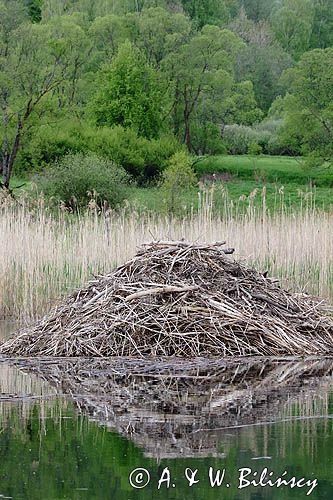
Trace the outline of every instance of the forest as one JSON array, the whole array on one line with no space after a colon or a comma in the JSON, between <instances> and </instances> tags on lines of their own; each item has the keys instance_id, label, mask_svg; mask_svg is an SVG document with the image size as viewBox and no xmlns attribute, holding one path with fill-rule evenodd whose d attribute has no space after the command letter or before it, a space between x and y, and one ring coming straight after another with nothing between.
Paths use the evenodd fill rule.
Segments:
<instances>
[{"instance_id":1,"label":"forest","mask_svg":"<svg viewBox=\"0 0 333 500\"><path fill-rule=\"evenodd\" d=\"M300 159L302 172L322 172L327 189L332 181L333 124L333 7L330 0L94 0L0 0L0 151L1 187L7 190L18 187L15 179L34 177L40 190L65 202L85 203L89 190L94 190L114 207L125 199L126 186L192 185L196 182L193 167L200 159L216 155L285 156ZM200 173L215 172L211 165L207 170L201 164Z\"/></svg>"}]
</instances>

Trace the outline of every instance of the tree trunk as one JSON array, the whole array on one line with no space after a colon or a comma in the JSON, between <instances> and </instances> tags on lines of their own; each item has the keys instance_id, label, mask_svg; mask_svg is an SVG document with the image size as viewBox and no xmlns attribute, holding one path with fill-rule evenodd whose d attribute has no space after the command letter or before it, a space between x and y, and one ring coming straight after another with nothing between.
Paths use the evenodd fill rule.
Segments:
<instances>
[{"instance_id":1,"label":"tree trunk","mask_svg":"<svg viewBox=\"0 0 333 500\"><path fill-rule=\"evenodd\" d=\"M2 187L9 190L9 185L13 166L16 158L20 143L21 137L22 123L20 119L18 122L17 130L15 138L10 154L5 154L2 165Z\"/></svg>"},{"instance_id":2,"label":"tree trunk","mask_svg":"<svg viewBox=\"0 0 333 500\"><path fill-rule=\"evenodd\" d=\"M184 121L185 123L185 128L184 141L189 151L191 150L191 138L190 123L189 116L187 116Z\"/></svg>"}]
</instances>

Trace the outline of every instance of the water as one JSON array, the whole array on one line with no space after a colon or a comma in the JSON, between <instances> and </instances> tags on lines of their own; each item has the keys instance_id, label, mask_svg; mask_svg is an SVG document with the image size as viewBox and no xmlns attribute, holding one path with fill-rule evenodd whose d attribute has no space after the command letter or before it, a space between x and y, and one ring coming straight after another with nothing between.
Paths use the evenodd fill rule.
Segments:
<instances>
[{"instance_id":1,"label":"water","mask_svg":"<svg viewBox=\"0 0 333 500\"><path fill-rule=\"evenodd\" d=\"M0 362L0 498L37 500L58 499L198 499L295 499L306 498L311 485L298 488L261 486L239 489L240 468L252 469L250 480L258 478L263 468L275 480L286 470L285 478L304 478L310 482L319 480L309 497L317 499L333 499L333 361L312 359L302 360L255 359L232 362L210 361L183 362L130 360L22 360L14 363ZM150 482L145 488L137 489L130 484L129 476L135 468L145 469L150 475ZM225 477L221 487L212 487L209 478L209 467L215 472L225 470ZM197 483L189 486L188 478L195 472ZM158 490L158 480L165 479Z\"/></svg>"}]
</instances>

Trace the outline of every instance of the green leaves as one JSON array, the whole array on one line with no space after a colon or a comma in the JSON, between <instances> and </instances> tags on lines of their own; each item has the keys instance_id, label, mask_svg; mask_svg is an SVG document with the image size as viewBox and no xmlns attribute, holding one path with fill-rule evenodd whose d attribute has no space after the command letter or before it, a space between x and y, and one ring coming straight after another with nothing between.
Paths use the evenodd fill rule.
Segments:
<instances>
[{"instance_id":1,"label":"green leaves","mask_svg":"<svg viewBox=\"0 0 333 500\"><path fill-rule=\"evenodd\" d=\"M131 128L143 137L150 138L157 137L162 127L162 104L163 100L158 82L158 74L146 61L142 52L127 40L120 48L117 55L111 65L106 65L101 71L98 78L98 90L91 104L91 109L96 121L97 125L104 126L120 125L126 128Z\"/></svg>"},{"instance_id":2,"label":"green leaves","mask_svg":"<svg viewBox=\"0 0 333 500\"><path fill-rule=\"evenodd\" d=\"M277 39L285 49L297 59L304 52L309 49L314 17L314 10L312 0L283 0L281 8L276 10L272 17L272 26Z\"/></svg>"},{"instance_id":3,"label":"green leaves","mask_svg":"<svg viewBox=\"0 0 333 500\"><path fill-rule=\"evenodd\" d=\"M289 133L291 137L296 135L301 138L303 153L307 154L310 152L327 160L332 160L333 154L333 48L317 49L303 55L297 66L293 69L287 71L283 76L283 82L289 90L290 94L285 100L286 119L285 134Z\"/></svg>"}]
</instances>

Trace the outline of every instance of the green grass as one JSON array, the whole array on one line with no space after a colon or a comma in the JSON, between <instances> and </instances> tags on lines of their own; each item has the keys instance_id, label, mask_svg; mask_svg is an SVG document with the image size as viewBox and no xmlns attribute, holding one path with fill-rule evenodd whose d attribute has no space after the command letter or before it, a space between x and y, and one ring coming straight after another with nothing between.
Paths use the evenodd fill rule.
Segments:
<instances>
[{"instance_id":1,"label":"green grass","mask_svg":"<svg viewBox=\"0 0 333 500\"><path fill-rule=\"evenodd\" d=\"M253 156L245 155L243 156L214 156L203 159L195 164L195 169L199 177L206 174L223 173L227 172L240 179L253 180L266 183L273 183L278 182L283 184L290 183L298 184L303 186L312 183L319 187L332 187L333 177L333 170L326 167L309 171L304 166L301 158L278 156L267 156L269 155Z\"/></svg>"},{"instance_id":2,"label":"green grass","mask_svg":"<svg viewBox=\"0 0 333 500\"><path fill-rule=\"evenodd\" d=\"M217 182L213 194L214 206L217 211L224 205L227 192L227 198L239 206L240 209L246 209L250 203L255 207L261 206L263 202L262 194L264 186L266 190L266 204L269 209L273 210L282 206L295 209L307 206L309 207L314 205L325 210L331 209L333 205L333 190L330 188L315 188L310 190L308 186L302 186L298 184L291 183L283 185L272 183L262 183L253 181L241 180L236 180L224 184ZM156 212L163 212L165 209L165 203L160 190L156 188L131 188L128 193L127 201L138 209L147 209ZM188 210L192 207L196 210L199 200L198 189L192 189L191 191L182 195L180 205ZM207 191L211 190L207 185ZM251 201L251 192L253 197Z\"/></svg>"},{"instance_id":3,"label":"green grass","mask_svg":"<svg viewBox=\"0 0 333 500\"><path fill-rule=\"evenodd\" d=\"M254 207L262 205L263 200L261 194L265 185L267 207L272 210L282 205L288 208L298 208L302 206L314 206L327 210L333 209L333 171L323 168L310 172L303 168L301 158L269 156L219 156L211 157L198 161L194 166L199 179L212 174L226 174L224 182L216 181L213 199L217 211L225 202L225 192L228 198L238 204L240 208L247 208L250 202ZM128 194L128 201L139 208L143 207L158 212L162 212L165 205L161 191L156 188L132 188ZM198 187L189 192L182 195L180 204L184 206L198 208ZM208 190L211 185L205 184Z\"/></svg>"},{"instance_id":4,"label":"green grass","mask_svg":"<svg viewBox=\"0 0 333 500\"><path fill-rule=\"evenodd\" d=\"M229 173L224 182L215 182L214 205L217 211L225 202L225 192L227 192L228 198L242 207L246 208L250 202L253 206L260 206L262 202L261 192L265 185L266 191L266 199L267 207L272 210L276 207L281 207L281 202L286 207L295 208L306 205L311 205L315 199L316 207L328 210L332 209L333 203L333 172L326 169L317 170L309 174L302 166L301 159L289 157L259 156L254 157L245 156L218 156L206 158L197 162L195 168L199 179L206 174L220 173ZM165 203L161 191L156 187L144 188L132 187L128 189L127 198L128 202L139 210L146 209L159 213L165 211ZM198 188L194 188L189 192L182 194L179 206L188 209L198 207ZM12 177L11 185L15 193L31 190L31 183L28 178ZM251 200L249 196L257 190L256 196ZM211 184L206 184L206 190L210 189ZM14 189L23 184L19 190Z\"/></svg>"},{"instance_id":5,"label":"green grass","mask_svg":"<svg viewBox=\"0 0 333 500\"><path fill-rule=\"evenodd\" d=\"M28 191L31 189L31 181L30 181L28 176L12 176L12 177L10 181L10 187L14 192L14 193L18 194L19 192Z\"/></svg>"}]
</instances>

